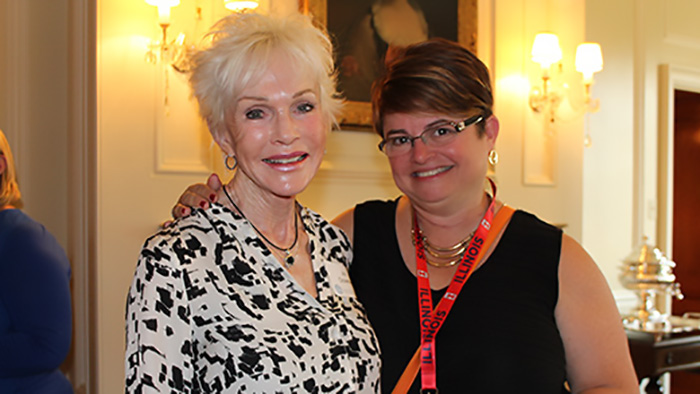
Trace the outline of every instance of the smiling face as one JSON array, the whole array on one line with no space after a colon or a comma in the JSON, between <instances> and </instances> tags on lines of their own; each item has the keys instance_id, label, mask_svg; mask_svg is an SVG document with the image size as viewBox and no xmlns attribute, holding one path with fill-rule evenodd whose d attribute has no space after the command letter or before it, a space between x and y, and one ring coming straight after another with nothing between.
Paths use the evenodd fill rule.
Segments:
<instances>
[{"instance_id":1,"label":"smiling face","mask_svg":"<svg viewBox=\"0 0 700 394\"><path fill-rule=\"evenodd\" d=\"M226 130L214 134L217 141L225 152L237 156L238 170L234 178L234 188L238 194L247 192L262 193L267 196L293 197L305 189L317 171L323 158L327 132L331 124L321 113L318 84L308 73L303 75L286 56L273 56L267 70L259 80L242 90L239 96L228 109L225 116Z\"/></svg>"},{"instance_id":2,"label":"smiling face","mask_svg":"<svg viewBox=\"0 0 700 394\"><path fill-rule=\"evenodd\" d=\"M483 184L487 169L487 160L488 152L493 149L498 132L498 121L493 115L483 121L484 134L480 136L477 128L482 125L473 124L467 127L446 145L438 147L428 147L419 139L414 142L414 147L406 154L389 158L394 180L398 188L414 202L421 204L448 202L452 201L459 203L479 195L483 190ZM383 121L384 129L384 136L394 135L404 133L412 137L418 136L430 125L443 121L459 122L465 119L429 114L419 114L394 113L386 115Z\"/></svg>"}]
</instances>

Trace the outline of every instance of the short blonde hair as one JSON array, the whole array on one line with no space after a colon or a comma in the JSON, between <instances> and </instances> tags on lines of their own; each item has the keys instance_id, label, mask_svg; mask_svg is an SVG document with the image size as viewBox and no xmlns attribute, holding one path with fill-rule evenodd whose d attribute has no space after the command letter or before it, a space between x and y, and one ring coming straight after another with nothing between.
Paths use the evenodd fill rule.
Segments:
<instances>
[{"instance_id":1,"label":"short blonde hair","mask_svg":"<svg viewBox=\"0 0 700 394\"><path fill-rule=\"evenodd\" d=\"M320 93L319 102L323 116L329 127L337 124L336 117L342 105L336 90L336 77L334 65L332 44L326 32L314 26L309 17L302 15L295 15L283 18L278 18L250 13L228 15L216 23L207 36L212 41L208 47L197 52L191 58L192 70L189 80L193 95L198 101L200 114L207 122L212 133L223 130L226 110L240 95L243 90L252 83L259 81L268 69L266 66L273 56L286 55L295 63L289 66L306 69L318 84Z\"/></svg>"},{"instance_id":2,"label":"short blonde hair","mask_svg":"<svg viewBox=\"0 0 700 394\"><path fill-rule=\"evenodd\" d=\"M2 130L0 130L0 156L4 157L6 164L6 169L0 176L0 206L11 205L16 208L22 208L23 204L21 199L21 195L16 178L16 173L13 156L8 142Z\"/></svg>"}]
</instances>

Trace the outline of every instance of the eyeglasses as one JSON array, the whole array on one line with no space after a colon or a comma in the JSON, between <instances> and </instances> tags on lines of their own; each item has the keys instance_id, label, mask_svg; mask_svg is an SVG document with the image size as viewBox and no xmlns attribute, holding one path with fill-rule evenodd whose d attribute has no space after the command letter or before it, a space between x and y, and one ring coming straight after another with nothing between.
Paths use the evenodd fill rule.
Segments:
<instances>
[{"instance_id":1,"label":"eyeglasses","mask_svg":"<svg viewBox=\"0 0 700 394\"><path fill-rule=\"evenodd\" d=\"M419 136L412 137L405 133L396 134L384 139L379 143L378 148L389 157L399 156L408 153L414 146L416 139L422 140L425 145L431 147L438 147L443 146L451 142L462 131L469 126L478 123L483 120L483 115L476 115L459 122L446 122L437 124L425 129Z\"/></svg>"}]
</instances>

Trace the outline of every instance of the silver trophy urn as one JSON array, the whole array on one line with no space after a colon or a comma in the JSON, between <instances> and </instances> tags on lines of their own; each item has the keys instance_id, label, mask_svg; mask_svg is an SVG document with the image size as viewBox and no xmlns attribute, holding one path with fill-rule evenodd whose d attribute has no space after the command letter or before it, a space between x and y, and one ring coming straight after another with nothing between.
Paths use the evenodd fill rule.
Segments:
<instances>
[{"instance_id":1,"label":"silver trophy urn","mask_svg":"<svg viewBox=\"0 0 700 394\"><path fill-rule=\"evenodd\" d=\"M666 307L672 297L682 299L683 295L680 290L680 284L675 282L676 278L672 271L676 264L664 256L662 252L657 248L648 244L645 236L642 245L635 249L623 262L622 271L620 279L625 288L635 291L641 304L629 314L623 317L623 322L626 328L651 332L671 332L670 314ZM658 309L658 305L663 305L663 312Z\"/></svg>"}]
</instances>

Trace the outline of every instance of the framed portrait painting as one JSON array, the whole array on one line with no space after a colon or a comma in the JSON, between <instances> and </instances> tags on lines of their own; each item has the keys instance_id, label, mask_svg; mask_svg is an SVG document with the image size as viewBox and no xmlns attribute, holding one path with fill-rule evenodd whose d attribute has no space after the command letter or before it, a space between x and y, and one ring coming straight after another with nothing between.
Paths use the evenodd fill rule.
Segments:
<instances>
[{"instance_id":1,"label":"framed portrait painting","mask_svg":"<svg viewBox=\"0 0 700 394\"><path fill-rule=\"evenodd\" d=\"M340 124L355 129L371 129L370 91L372 82L382 74L385 59L390 57L393 49L435 37L440 37L459 42L465 47L476 53L477 27L477 0L300 0L300 9L303 13L312 15L316 22L326 27L334 43L339 90L346 100L346 106L340 118Z\"/></svg>"}]
</instances>

